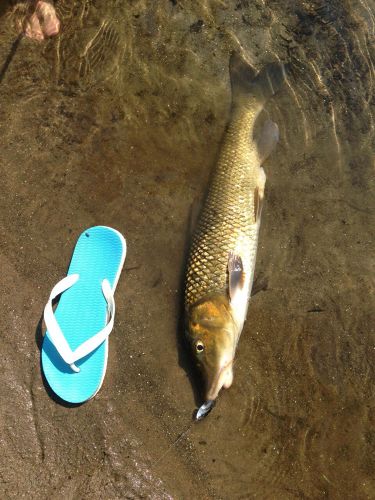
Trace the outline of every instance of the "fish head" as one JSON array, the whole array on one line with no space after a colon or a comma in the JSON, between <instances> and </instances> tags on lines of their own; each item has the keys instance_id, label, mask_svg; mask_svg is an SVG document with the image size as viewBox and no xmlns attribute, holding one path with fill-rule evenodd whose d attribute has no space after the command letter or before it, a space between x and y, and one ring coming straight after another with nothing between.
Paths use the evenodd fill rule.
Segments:
<instances>
[{"instance_id":1,"label":"fish head","mask_svg":"<svg viewBox=\"0 0 375 500\"><path fill-rule=\"evenodd\" d=\"M202 300L193 305L190 309L188 316L188 332L193 354L205 380L206 388L206 400L215 400L222 387L227 388L232 384L233 376L233 361L236 345L236 326L232 317L229 299L223 296L214 296Z\"/></svg>"}]
</instances>

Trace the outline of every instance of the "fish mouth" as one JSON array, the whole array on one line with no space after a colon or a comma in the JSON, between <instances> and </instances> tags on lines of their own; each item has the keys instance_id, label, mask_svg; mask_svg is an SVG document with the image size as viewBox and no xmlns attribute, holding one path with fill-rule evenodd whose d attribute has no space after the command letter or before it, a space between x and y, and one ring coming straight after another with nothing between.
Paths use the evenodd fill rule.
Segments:
<instances>
[{"instance_id":1,"label":"fish mouth","mask_svg":"<svg viewBox=\"0 0 375 500\"><path fill-rule=\"evenodd\" d=\"M212 401L216 399L222 387L227 388L231 386L233 379L233 372L232 368L233 364L233 358L221 366L219 370L215 373L212 381L208 383L208 390L206 394L206 398L208 401Z\"/></svg>"}]
</instances>

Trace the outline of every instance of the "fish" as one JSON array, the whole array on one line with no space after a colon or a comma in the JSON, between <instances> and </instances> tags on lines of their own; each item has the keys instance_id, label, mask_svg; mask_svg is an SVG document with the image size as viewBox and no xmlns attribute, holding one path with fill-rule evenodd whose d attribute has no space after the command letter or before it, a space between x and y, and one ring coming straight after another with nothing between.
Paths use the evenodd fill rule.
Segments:
<instances>
[{"instance_id":1,"label":"fish","mask_svg":"<svg viewBox=\"0 0 375 500\"><path fill-rule=\"evenodd\" d=\"M205 382L205 401L196 414L196 420L201 420L211 411L221 389L231 387L233 380L233 364L238 342L246 319L253 281L266 177L262 164L277 144L280 133L276 124L268 120L258 136L254 136L255 123L265 104L281 87L287 77L287 67L280 62L270 63L257 73L241 53L235 52L230 57L229 66L232 100L229 122L225 131L219 156L193 236L187 263L185 286L185 329L192 352Z\"/></svg>"}]
</instances>

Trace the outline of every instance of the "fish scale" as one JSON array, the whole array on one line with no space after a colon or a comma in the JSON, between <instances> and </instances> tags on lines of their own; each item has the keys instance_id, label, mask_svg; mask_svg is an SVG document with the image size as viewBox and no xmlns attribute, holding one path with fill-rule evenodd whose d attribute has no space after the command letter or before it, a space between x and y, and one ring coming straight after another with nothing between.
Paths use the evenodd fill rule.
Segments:
<instances>
[{"instance_id":1,"label":"fish scale","mask_svg":"<svg viewBox=\"0 0 375 500\"><path fill-rule=\"evenodd\" d=\"M234 112L234 117L225 135L222 150L196 230L193 237L187 269L185 295L185 304L187 308L205 296L214 293L228 293L228 253L233 252L241 256L245 272L252 274L255 262L258 234L258 225L255 221L254 200L254 194L260 163L255 145L250 136L257 113L256 106L249 104Z\"/></svg>"}]
</instances>

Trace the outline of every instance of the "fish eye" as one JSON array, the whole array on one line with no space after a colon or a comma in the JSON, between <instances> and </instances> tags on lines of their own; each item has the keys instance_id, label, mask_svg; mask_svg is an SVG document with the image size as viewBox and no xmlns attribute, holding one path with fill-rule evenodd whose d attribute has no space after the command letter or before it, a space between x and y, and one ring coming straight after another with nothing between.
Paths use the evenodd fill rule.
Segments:
<instances>
[{"instance_id":1,"label":"fish eye","mask_svg":"<svg viewBox=\"0 0 375 500\"><path fill-rule=\"evenodd\" d=\"M204 349L204 345L202 341L197 341L196 344L196 351L199 353L203 351Z\"/></svg>"}]
</instances>

